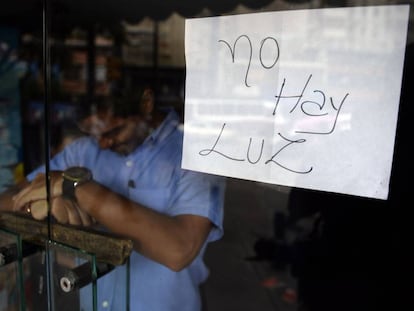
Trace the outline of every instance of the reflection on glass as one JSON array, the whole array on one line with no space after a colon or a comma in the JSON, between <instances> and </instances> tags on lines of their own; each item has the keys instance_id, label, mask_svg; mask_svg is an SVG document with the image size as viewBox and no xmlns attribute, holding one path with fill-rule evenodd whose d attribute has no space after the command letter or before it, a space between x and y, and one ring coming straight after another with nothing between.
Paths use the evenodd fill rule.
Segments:
<instances>
[{"instance_id":1,"label":"reflection on glass","mask_svg":"<svg viewBox=\"0 0 414 311\"><path fill-rule=\"evenodd\" d=\"M390 100L379 92L367 91L366 80L375 76L378 90L386 90L396 78L387 65L398 58L381 61L381 55L392 50L395 42L387 37L389 30L404 19L399 13L382 11L378 8L368 12L345 13L339 11L319 19L287 19L286 26L269 35L265 26L257 41L248 32L225 38L223 25L204 30L197 40L215 39L220 48L219 53L209 50L207 59L197 59L197 70L204 71L223 54L229 65L223 73L208 76L209 81L218 81L215 89L195 79L190 80L204 95L194 100L194 116L202 120L201 124L186 122L186 131L194 134L194 146L211 156L220 153L249 164L247 169L236 168L233 173L257 174L257 168L276 154L287 153L285 161L272 160L286 167L305 173L317 161L328 164L335 155L353 167L357 156L375 164L383 152L366 152L364 143L374 136L381 142L386 138L375 134L388 123L372 124L369 109L359 117L348 109L357 105L368 107L373 98L384 98L384 109L379 109L388 121ZM162 104L183 112L185 74L184 39L184 18L179 14L188 11L182 3L168 16L163 5L156 9L155 19L143 18L148 6L123 8L115 1L94 7L93 1L84 1L84 10L73 9L71 1L48 1L52 14L49 37L51 56L49 60L43 60L41 4L34 13L29 3L46 3L41 1L16 1L23 7L11 11L18 16L6 16L7 8L1 10L0 43L0 192L21 181L23 177L61 151L75 139L84 135L77 127L77 120L103 99L121 103L134 95L135 87L146 83L157 85L157 95ZM378 221L377 212L368 214L366 201L299 189L229 178L226 206L227 215L224 238L207 249L207 262L211 272L205 287L208 309L215 310L238 303L254 303L256 309L266 298L261 311L278 304L283 310L324 305L335 306L334 297L342 297L349 310L358 305L360 296L367 303L364 278L373 262L385 263L383 251L375 258L369 254L373 243L388 225L388 220ZM107 299L99 299L99 281L113 273L112 267L95 261L95 257L80 250L51 243L44 251L28 252L22 263L14 259L20 248L18 236L0 232L0 300L0 310L46 310L50 302L56 310L80 310L83 305L88 310L109 306ZM211 7L188 10L202 16L232 15L242 13L304 9L338 5L337 1L288 1L256 1L254 10L240 4L231 10L217 11L219 5L213 1ZM344 142L326 152L310 137L332 130L348 138L362 119L372 126L373 132L361 130L361 148L356 152L343 152ZM299 26L305 26L304 39L296 40L294 47L286 53L286 42L278 34L292 32ZM129 302L129 260L114 286L127 284L120 299ZM50 120L46 129L44 65L49 66ZM288 152L292 146L302 147L304 135L314 147L314 157L303 163L298 158L307 157L301 148ZM111 15L111 23L87 17L93 24L85 23L84 11ZM341 1L342 6L391 4L391 1L356 1ZM321 283L317 277L322 265L324 273L340 275L334 282ZM239 288L245 280L247 289L236 301L231 292L216 289ZM338 180L327 178L329 186L335 186L350 173L346 166L337 176ZM372 171L363 165L349 185L358 188L362 173ZM292 76L276 72L282 60ZM300 295L295 297L293 277L300 279ZM360 93L345 89L351 81L362 89ZM320 256L327 253L341 256L342 261ZM37 23L20 17L27 10ZM326 39L331 49L321 50L320 42ZM325 99L329 112L322 115L320 108ZM266 91L269 95L262 100L260 110L257 98ZM338 61L325 65L317 64L318 59ZM381 297L381 278L380 283L372 292ZM218 100L214 94L219 91L226 95ZM337 72L351 68L346 75L340 76ZM332 244L319 244L321 236ZM275 134L273 138L264 137L261 132ZM334 289L349 286L343 294ZM115 13L122 15L119 21L113 22ZM408 42L414 38L410 24ZM235 79L241 83L233 86L228 83ZM198 145L207 136L210 143ZM399 94L385 94L394 100ZM382 228L371 227L375 220ZM302 101L295 106L303 89ZM222 129L222 136L211 152ZM330 298L323 289L334 293ZM359 66L362 58L366 69ZM234 27L241 30L246 23ZM360 282L349 284L351 278ZM237 38L237 52L233 55ZM357 94L362 99L355 103ZM214 159L211 168L219 162ZM48 293L48 280L52 286Z\"/></svg>"},{"instance_id":2,"label":"reflection on glass","mask_svg":"<svg viewBox=\"0 0 414 311\"><path fill-rule=\"evenodd\" d=\"M19 87L20 79L24 74L26 70L26 63L19 58L20 47L19 46L19 37L18 30L6 28L0 26L0 192L4 191L8 187L9 187L22 178L23 160L21 156L22 150L20 110L20 92Z\"/></svg>"}]
</instances>

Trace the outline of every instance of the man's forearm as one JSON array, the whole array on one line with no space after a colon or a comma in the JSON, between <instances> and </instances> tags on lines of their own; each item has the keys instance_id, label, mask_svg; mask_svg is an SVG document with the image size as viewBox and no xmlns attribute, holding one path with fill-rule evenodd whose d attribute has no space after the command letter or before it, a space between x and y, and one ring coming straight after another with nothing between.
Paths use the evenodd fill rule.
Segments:
<instances>
[{"instance_id":1,"label":"man's forearm","mask_svg":"<svg viewBox=\"0 0 414 311\"><path fill-rule=\"evenodd\" d=\"M115 233L125 236L133 240L135 245L135 249L143 255L148 257L174 270L180 270L190 263L198 253L210 231L212 225L208 219L200 216L190 215L184 215L173 217L165 215L131 201L111 191L105 187L92 181L76 188L76 195L80 208L84 209L89 215L93 217L100 223Z\"/></svg>"}]
</instances>

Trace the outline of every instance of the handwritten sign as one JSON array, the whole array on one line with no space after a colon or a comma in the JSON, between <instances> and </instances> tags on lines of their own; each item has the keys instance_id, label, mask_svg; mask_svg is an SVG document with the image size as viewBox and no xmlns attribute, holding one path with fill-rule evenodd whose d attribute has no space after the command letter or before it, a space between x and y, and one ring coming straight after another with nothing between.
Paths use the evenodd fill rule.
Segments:
<instances>
[{"instance_id":1,"label":"handwritten sign","mask_svg":"<svg viewBox=\"0 0 414 311\"><path fill-rule=\"evenodd\" d=\"M383 199L387 199L392 161L408 23L409 5L383 6L304 10L247 14L230 16L187 19L185 39L186 67L186 92L182 167L186 169L269 183Z\"/></svg>"}]
</instances>

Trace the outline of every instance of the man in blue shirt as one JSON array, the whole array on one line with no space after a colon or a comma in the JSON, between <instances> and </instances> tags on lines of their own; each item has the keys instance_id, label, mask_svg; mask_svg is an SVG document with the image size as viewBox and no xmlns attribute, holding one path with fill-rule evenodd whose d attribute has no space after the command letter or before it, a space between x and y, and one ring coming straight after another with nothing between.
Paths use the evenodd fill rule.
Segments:
<instances>
[{"instance_id":1,"label":"man in blue shirt","mask_svg":"<svg viewBox=\"0 0 414 311\"><path fill-rule=\"evenodd\" d=\"M89 225L95 221L113 232L132 239L134 243L130 264L130 310L193 311L201 309L199 286L207 277L208 271L202 259L207 243L218 239L222 236L224 189L224 180L219 177L181 169L182 143L183 137L177 114L172 110L165 114L155 108L154 95L150 89L146 89L137 110L120 113L115 106L108 106L97 110L80 124L81 129L90 134L73 142L50 161L50 177L51 213L59 222L80 225ZM46 180L40 168L27 176L29 182L12 200L13 210L30 212L34 218L41 219L46 218L45 195ZM125 310L125 290L122 275L124 267L120 267L98 280L98 308L104 310ZM80 167L89 170L93 177L73 186L71 197L65 194L65 183L61 172L71 167ZM85 306L81 304L88 311L92 306Z\"/></svg>"}]
</instances>

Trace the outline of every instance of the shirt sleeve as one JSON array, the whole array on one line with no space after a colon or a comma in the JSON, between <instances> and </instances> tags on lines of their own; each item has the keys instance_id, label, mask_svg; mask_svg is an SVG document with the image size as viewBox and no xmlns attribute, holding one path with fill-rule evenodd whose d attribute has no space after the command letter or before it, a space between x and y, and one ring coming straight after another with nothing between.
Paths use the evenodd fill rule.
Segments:
<instances>
[{"instance_id":1,"label":"shirt sleeve","mask_svg":"<svg viewBox=\"0 0 414 311\"><path fill-rule=\"evenodd\" d=\"M50 170L63 170L71 166L82 165L82 155L90 139L89 137L83 137L76 140L64 148L61 152L57 154L50 160L49 165ZM26 176L27 181L32 181L38 173L45 173L45 165L41 165Z\"/></svg>"},{"instance_id":2,"label":"shirt sleeve","mask_svg":"<svg viewBox=\"0 0 414 311\"><path fill-rule=\"evenodd\" d=\"M173 196L167 213L173 216L187 214L202 216L207 218L213 223L214 227L209 237L209 241L213 241L222 237L223 233L223 212L225 188L225 178L218 176L181 169L180 177L173 192Z\"/></svg>"}]
</instances>

